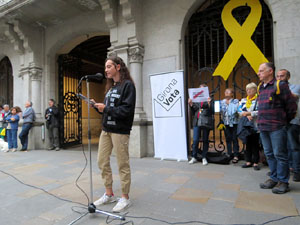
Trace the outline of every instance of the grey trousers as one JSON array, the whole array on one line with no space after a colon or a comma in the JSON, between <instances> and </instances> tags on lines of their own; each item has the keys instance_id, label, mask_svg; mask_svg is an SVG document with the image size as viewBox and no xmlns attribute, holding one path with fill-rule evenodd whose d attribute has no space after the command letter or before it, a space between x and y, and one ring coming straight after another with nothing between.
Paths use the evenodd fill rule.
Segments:
<instances>
[{"instance_id":1,"label":"grey trousers","mask_svg":"<svg viewBox=\"0 0 300 225\"><path fill-rule=\"evenodd\" d=\"M48 136L50 140L50 147L59 147L59 130L58 128L53 126L50 124L48 128Z\"/></svg>"}]
</instances>

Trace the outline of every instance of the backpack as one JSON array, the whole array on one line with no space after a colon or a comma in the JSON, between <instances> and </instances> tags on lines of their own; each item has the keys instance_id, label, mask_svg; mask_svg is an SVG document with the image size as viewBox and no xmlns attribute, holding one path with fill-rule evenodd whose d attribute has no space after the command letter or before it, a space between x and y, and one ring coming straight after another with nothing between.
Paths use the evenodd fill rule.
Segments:
<instances>
[{"instance_id":1,"label":"backpack","mask_svg":"<svg viewBox=\"0 0 300 225\"><path fill-rule=\"evenodd\" d=\"M276 83L275 81L273 85L274 87L275 92L276 90L276 95L279 95L280 93L280 80L276 80ZM262 85L262 81L261 84L260 82L257 88L257 93L259 96L259 90L261 85Z\"/></svg>"}]
</instances>

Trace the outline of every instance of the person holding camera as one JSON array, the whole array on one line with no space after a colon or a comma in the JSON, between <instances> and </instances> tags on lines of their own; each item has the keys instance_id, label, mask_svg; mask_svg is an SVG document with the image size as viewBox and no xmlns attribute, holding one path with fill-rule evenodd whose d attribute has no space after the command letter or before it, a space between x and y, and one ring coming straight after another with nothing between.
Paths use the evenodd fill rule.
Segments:
<instances>
[{"instance_id":1,"label":"person holding camera","mask_svg":"<svg viewBox=\"0 0 300 225\"><path fill-rule=\"evenodd\" d=\"M48 150L54 150L58 151L60 150L59 145L59 111L58 107L55 106L55 101L54 99L50 99L48 103L49 105L45 112L46 126L48 130L48 134L50 141L50 148L49 146Z\"/></svg>"}]
</instances>

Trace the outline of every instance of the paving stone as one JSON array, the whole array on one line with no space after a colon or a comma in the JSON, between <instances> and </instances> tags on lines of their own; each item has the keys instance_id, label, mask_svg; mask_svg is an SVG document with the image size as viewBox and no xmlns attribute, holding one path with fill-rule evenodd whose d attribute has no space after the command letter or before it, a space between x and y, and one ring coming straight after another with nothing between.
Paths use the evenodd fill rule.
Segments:
<instances>
[{"instance_id":1,"label":"paving stone","mask_svg":"<svg viewBox=\"0 0 300 225\"><path fill-rule=\"evenodd\" d=\"M280 196L271 194L270 190L259 189L259 183L267 179L268 167L264 167L259 171L255 171L251 168L243 170L240 166L245 162L241 161L236 165L221 165L211 164L204 166L200 163L191 165L186 162L181 162L166 160L159 160L151 158L144 158L140 159L131 159L132 180L130 196L133 205L124 212L136 217L150 217L171 222L192 221L205 223L220 224L260 224L272 220L279 219L300 209L300 184L290 180L291 192ZM45 189L62 197L78 201L84 205L84 209L75 207L76 211L86 212L87 201L81 192L75 187L75 181L84 166L85 160L81 151L65 150L54 152L42 150L37 150L24 153L8 154L0 153L0 167L30 184L38 185ZM0 224L10 225L21 224L47 224L63 225L68 224L80 215L71 208L78 205L61 201L40 191L23 185L12 178L0 172ZM97 151L92 151L92 157L94 200L102 196L105 190L97 164ZM82 225L101 225L106 224L106 216L89 214L75 224ZM113 170L114 192L118 198L121 194L121 188L116 158L111 156L111 165ZM79 182L90 198L89 168L86 169ZM135 224L150 225L163 224L162 222L143 218L126 218L126 221L132 220ZM275 221L270 224L278 225L299 225L300 217ZM269 195L283 198L283 200L275 200L276 204L280 206L279 202L285 205L286 211L280 213L274 206L274 198L262 198L261 196ZM100 210L111 211L116 203L96 207ZM239 192L254 193L254 196L241 197ZM244 204L239 208L235 207L239 201ZM249 202L253 205L251 209L245 207ZM114 221L110 224L120 224L119 221ZM260 210L254 212L254 207Z\"/></svg>"},{"instance_id":2,"label":"paving stone","mask_svg":"<svg viewBox=\"0 0 300 225\"><path fill-rule=\"evenodd\" d=\"M212 197L211 195L211 199L216 200L226 201L231 202L235 202L238 196L238 192L236 191L220 189L218 189L214 191Z\"/></svg>"},{"instance_id":3,"label":"paving stone","mask_svg":"<svg viewBox=\"0 0 300 225\"><path fill-rule=\"evenodd\" d=\"M171 176L164 180L164 181L168 183L179 184L183 184L187 182L190 178L191 177L181 176L177 176L173 175Z\"/></svg>"},{"instance_id":4,"label":"paving stone","mask_svg":"<svg viewBox=\"0 0 300 225\"><path fill-rule=\"evenodd\" d=\"M51 221L43 219L44 218L34 218L23 222L22 225L42 225L40 224L47 225L52 225L56 223L56 221L54 220Z\"/></svg>"},{"instance_id":5,"label":"paving stone","mask_svg":"<svg viewBox=\"0 0 300 225\"><path fill-rule=\"evenodd\" d=\"M20 166L14 167L12 171L14 174L27 173L34 173L38 171L40 171L41 168L50 167L48 166L50 165L46 164L32 163L34 164Z\"/></svg>"},{"instance_id":6,"label":"paving stone","mask_svg":"<svg viewBox=\"0 0 300 225\"><path fill-rule=\"evenodd\" d=\"M205 213L209 213L218 215L220 217L224 217L229 219L232 214L234 214L234 202L227 201L216 199L214 199L210 198L207 203L203 207L203 212Z\"/></svg>"},{"instance_id":7,"label":"paving stone","mask_svg":"<svg viewBox=\"0 0 300 225\"><path fill-rule=\"evenodd\" d=\"M272 194L266 194L254 192L249 192L241 191L239 194L238 198L235 205L236 208L241 208L251 210L277 214L285 216L291 216L298 215L298 212L292 199L288 196L287 195L283 196Z\"/></svg>"},{"instance_id":8,"label":"paving stone","mask_svg":"<svg viewBox=\"0 0 300 225\"><path fill-rule=\"evenodd\" d=\"M212 192L211 192L204 190L200 190L188 188L181 188L174 193L171 198L175 199L180 200L191 202L206 203L212 195Z\"/></svg>"},{"instance_id":9,"label":"paving stone","mask_svg":"<svg viewBox=\"0 0 300 225\"><path fill-rule=\"evenodd\" d=\"M179 172L179 170L178 169L166 168L159 168L161 169L157 169L155 172L159 174L173 174Z\"/></svg>"},{"instance_id":10,"label":"paving stone","mask_svg":"<svg viewBox=\"0 0 300 225\"><path fill-rule=\"evenodd\" d=\"M215 171L201 170L203 171L198 172L196 175L196 177L200 178L211 179L219 179L224 177L224 173Z\"/></svg>"},{"instance_id":11,"label":"paving stone","mask_svg":"<svg viewBox=\"0 0 300 225\"><path fill-rule=\"evenodd\" d=\"M216 188L221 189L236 191L239 191L240 189L240 185L238 184L234 184L222 183L223 182L219 183L218 187Z\"/></svg>"}]
</instances>

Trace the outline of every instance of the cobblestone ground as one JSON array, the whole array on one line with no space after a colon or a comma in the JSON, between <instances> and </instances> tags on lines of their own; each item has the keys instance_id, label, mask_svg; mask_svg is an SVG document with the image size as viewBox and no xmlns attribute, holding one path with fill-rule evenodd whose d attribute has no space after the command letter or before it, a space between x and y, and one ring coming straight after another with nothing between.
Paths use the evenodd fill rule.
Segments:
<instances>
[{"instance_id":1,"label":"cobblestone ground","mask_svg":"<svg viewBox=\"0 0 300 225\"><path fill-rule=\"evenodd\" d=\"M245 163L241 161L236 165L221 165L211 164L204 166L200 163L190 165L186 162L166 161L150 158L131 159L132 179L131 198L133 205L126 212L126 222L132 221L136 225L147 225L166 224L162 220L172 223L194 221L186 224L265 224L300 225L300 217L289 217L299 215L300 203L300 183L290 182L291 191L283 195L272 194L270 190L263 190L259 188L259 183L266 180L268 170L265 166L259 171L255 171L251 168L242 169L241 164ZM82 204L87 206L87 199L75 185L75 181L85 164L83 152L73 149L58 151L34 150L26 152L4 153L0 151L0 203L0 225L33 225L68 224L86 211L81 205L60 200L32 186L41 188L58 197ZM104 189L96 162L97 151L92 151L93 165L93 175L94 201L103 194ZM75 224L98 225L107 224L105 216L100 214L88 214ZM111 160L113 172L115 194L120 197L120 185L115 156ZM82 174L79 184L90 196L89 170ZM100 210L111 211L114 205L104 205ZM7 174L11 175L32 187L22 184ZM120 224L120 221L107 221L111 224Z\"/></svg>"}]
</instances>

